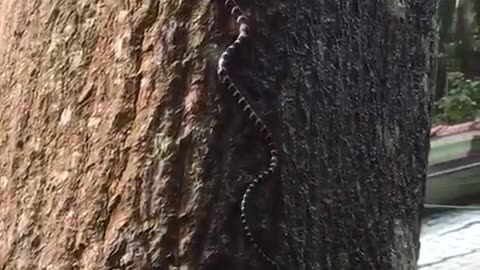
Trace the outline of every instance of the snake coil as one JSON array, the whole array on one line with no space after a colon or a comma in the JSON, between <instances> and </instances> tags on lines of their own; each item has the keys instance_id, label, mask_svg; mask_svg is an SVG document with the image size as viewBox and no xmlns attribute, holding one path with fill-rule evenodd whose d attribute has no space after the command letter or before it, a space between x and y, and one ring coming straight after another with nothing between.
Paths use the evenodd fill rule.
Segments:
<instances>
[{"instance_id":1,"label":"snake coil","mask_svg":"<svg viewBox=\"0 0 480 270\"><path fill-rule=\"evenodd\" d=\"M261 174L250 183L244 193L241 204L241 220L246 237L256 250L259 255L269 263L277 270L281 269L262 249L257 242L248 225L247 216L247 210L251 192L255 190L261 182L269 178L278 167L278 152L277 147L273 140L271 132L251 106L235 84L229 74L229 70L228 65L234 52L249 38L249 28L247 23L247 19L243 12L234 0L226 0L225 5L230 14L234 17L238 26L239 33L235 41L227 47L218 60L218 68L217 73L221 81L240 106L250 121L256 129L262 136L267 146L270 156L270 162L268 168L264 170Z\"/></svg>"}]
</instances>

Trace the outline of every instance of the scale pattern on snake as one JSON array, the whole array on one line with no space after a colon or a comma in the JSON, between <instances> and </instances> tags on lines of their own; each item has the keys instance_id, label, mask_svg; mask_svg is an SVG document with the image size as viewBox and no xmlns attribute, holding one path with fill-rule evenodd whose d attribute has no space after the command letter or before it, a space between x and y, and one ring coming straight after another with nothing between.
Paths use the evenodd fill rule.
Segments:
<instances>
[{"instance_id":1,"label":"scale pattern on snake","mask_svg":"<svg viewBox=\"0 0 480 270\"><path fill-rule=\"evenodd\" d=\"M245 234L248 240L255 248L259 255L273 266L277 270L281 269L264 251L259 245L251 231L247 221L248 207L251 193L256 189L261 182L268 179L278 167L278 149L272 137L272 133L262 120L254 110L234 82L229 74L229 67L230 61L233 55L244 43L249 37L249 27L247 21L247 17L234 0L226 0L225 5L229 12L235 19L238 26L239 33L235 41L230 45L226 49L219 58L217 74L226 88L240 106L250 122L261 135L267 146L270 156L269 166L250 183L244 193L241 204L241 220Z\"/></svg>"}]
</instances>

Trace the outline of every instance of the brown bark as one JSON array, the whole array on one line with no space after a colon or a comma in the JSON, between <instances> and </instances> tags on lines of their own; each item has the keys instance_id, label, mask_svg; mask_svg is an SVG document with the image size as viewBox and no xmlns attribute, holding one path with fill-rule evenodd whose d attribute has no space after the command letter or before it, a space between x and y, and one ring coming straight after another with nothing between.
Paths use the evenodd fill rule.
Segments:
<instances>
[{"instance_id":1,"label":"brown bark","mask_svg":"<svg viewBox=\"0 0 480 270\"><path fill-rule=\"evenodd\" d=\"M0 269L265 269L265 265L245 242L239 218L239 203L246 185L263 167L267 160L260 141L216 81L215 62L230 38L231 23L219 11L219 1L191 0L98 1L94 0L0 0L0 155ZM274 131L283 150L281 173L254 196L258 209L251 218L256 236L278 264L290 269L415 269L418 247L419 223L428 150L428 106L432 1L360 1L350 4L345 1L329 1L307 4L300 1L238 1L251 15L254 40L237 66L242 89L251 89L249 95Z\"/></svg>"},{"instance_id":2,"label":"brown bark","mask_svg":"<svg viewBox=\"0 0 480 270\"><path fill-rule=\"evenodd\" d=\"M0 62L1 119L0 126L1 179L0 194L0 269L148 269L167 265L168 254L176 254L179 266L186 263L184 256L191 253L191 238L198 229L199 208L212 183L201 177L200 162L207 153L209 141L212 137L213 120L212 91L206 91L214 88L207 67L208 22L212 14L210 1L59 1L18 1L2 0L0 20L1 51Z\"/></svg>"}]
</instances>

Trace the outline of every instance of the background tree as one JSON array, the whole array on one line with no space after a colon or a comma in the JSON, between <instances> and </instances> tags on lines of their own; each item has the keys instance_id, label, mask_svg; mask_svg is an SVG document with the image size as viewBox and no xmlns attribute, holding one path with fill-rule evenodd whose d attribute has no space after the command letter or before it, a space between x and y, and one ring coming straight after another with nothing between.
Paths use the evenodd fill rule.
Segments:
<instances>
[{"instance_id":1,"label":"background tree","mask_svg":"<svg viewBox=\"0 0 480 270\"><path fill-rule=\"evenodd\" d=\"M473 78L476 76L480 75L480 69L477 71L476 69L480 60L480 53L474 50L474 33L476 24L475 23L475 16L474 1L466 0L457 0L456 15L455 36L457 43L455 47L456 56L458 59L459 70L464 73L466 78Z\"/></svg>"},{"instance_id":2,"label":"background tree","mask_svg":"<svg viewBox=\"0 0 480 270\"><path fill-rule=\"evenodd\" d=\"M456 7L457 0L440 0L438 9L439 31L439 38L438 47L439 55L437 56L437 60L438 65L436 73L436 83L435 100L439 99L446 94L446 88L448 83L447 78L447 71L448 57L446 45L453 42L452 28Z\"/></svg>"},{"instance_id":3,"label":"background tree","mask_svg":"<svg viewBox=\"0 0 480 270\"><path fill-rule=\"evenodd\" d=\"M245 241L240 223L239 203L246 185L266 164L267 156L260 141L216 79L215 70L217 57L233 37L228 17L221 13L221 1L199 0L180 1L164 0L124 1L70 0L19 1L0 0L0 155L0 269L265 269L265 265ZM418 255L420 222L429 144L429 102L432 32L433 0L337 1L243 0L238 3L249 12L254 35L252 42L236 65L240 84L271 127L282 150L280 174L254 196L258 209L252 219L254 232L278 264L288 269L415 269Z\"/></svg>"}]
</instances>

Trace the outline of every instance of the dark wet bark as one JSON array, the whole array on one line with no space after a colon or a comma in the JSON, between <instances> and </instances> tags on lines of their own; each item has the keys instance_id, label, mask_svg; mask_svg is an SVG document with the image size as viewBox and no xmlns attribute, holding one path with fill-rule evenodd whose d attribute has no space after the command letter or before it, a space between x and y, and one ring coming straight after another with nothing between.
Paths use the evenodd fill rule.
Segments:
<instances>
[{"instance_id":1,"label":"dark wet bark","mask_svg":"<svg viewBox=\"0 0 480 270\"><path fill-rule=\"evenodd\" d=\"M420 216L429 147L429 95L431 88L431 61L433 41L432 22L435 8L433 1L408 1L405 10L394 1L327 1L316 4L299 1L284 2L281 6L269 1L253 8L257 26L255 60L251 72L247 72L251 82L250 89L256 89L264 98L263 107L272 111L269 116L284 150L282 169L283 190L282 203L284 214L277 242L271 247L278 261L289 269L415 269L419 244ZM262 230L262 235L268 234L268 230Z\"/></svg>"}]
</instances>

